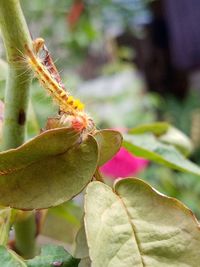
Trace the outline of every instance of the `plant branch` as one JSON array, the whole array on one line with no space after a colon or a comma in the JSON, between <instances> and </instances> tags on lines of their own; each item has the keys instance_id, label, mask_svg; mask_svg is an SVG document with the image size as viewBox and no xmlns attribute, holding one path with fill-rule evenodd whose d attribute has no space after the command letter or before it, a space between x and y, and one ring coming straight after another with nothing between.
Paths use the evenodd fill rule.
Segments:
<instances>
[{"instance_id":1,"label":"plant branch","mask_svg":"<svg viewBox=\"0 0 200 267\"><path fill-rule=\"evenodd\" d=\"M25 61L23 59L24 47L26 43L31 47L32 42L26 22L21 9L19 0L0 0L0 23L1 31L6 50L8 65L9 63L9 69L7 77L5 99L5 114L3 128L3 142L2 146L3 150L17 147L25 141L26 126L26 118L29 95L29 89L31 81L31 75L27 68ZM33 213L29 214L23 220L15 224L15 228L16 240L15 247L20 254L27 258L34 256L35 246L35 217Z\"/></svg>"}]
</instances>

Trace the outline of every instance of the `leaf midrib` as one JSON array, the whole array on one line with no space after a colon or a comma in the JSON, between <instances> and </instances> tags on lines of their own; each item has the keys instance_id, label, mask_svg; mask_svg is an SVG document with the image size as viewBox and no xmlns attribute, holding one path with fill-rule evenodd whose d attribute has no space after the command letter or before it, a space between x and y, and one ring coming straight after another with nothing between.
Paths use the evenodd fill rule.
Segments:
<instances>
[{"instance_id":1,"label":"leaf midrib","mask_svg":"<svg viewBox=\"0 0 200 267\"><path fill-rule=\"evenodd\" d=\"M130 214L124 202L123 201L123 200L120 195L118 195L116 191L114 192L115 194L119 199L123 206L128 218L129 224L130 224L133 231L133 236L134 234L135 239L138 249L140 255L142 266L144 267L146 266L143 259L142 254L142 247L141 249L139 238L138 239L136 228L132 222Z\"/></svg>"}]
</instances>

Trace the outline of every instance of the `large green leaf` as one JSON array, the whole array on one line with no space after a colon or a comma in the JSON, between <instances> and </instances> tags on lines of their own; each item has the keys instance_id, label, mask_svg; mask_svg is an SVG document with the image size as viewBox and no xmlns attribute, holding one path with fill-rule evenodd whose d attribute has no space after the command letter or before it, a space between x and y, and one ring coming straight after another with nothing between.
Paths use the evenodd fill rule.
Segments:
<instances>
[{"instance_id":1,"label":"large green leaf","mask_svg":"<svg viewBox=\"0 0 200 267\"><path fill-rule=\"evenodd\" d=\"M129 178L116 181L114 189L100 182L93 182L89 184L86 191L85 204L85 221L86 233L90 256L93 266L98 267L105 266L114 267L118 266L123 267L162 267L194 267L199 266L200 260L200 255L199 251L200 243L200 227L196 219L190 210L185 207L182 203L175 199L167 197L159 193L150 186L141 180Z\"/></svg>"},{"instance_id":2,"label":"large green leaf","mask_svg":"<svg viewBox=\"0 0 200 267\"><path fill-rule=\"evenodd\" d=\"M94 136L98 144L99 148L99 160L98 165L100 166L102 165L112 158L119 150L121 146L122 142L122 135L117 131L113 130L109 130L105 129L107 130L101 130L96 132Z\"/></svg>"},{"instance_id":3,"label":"large green leaf","mask_svg":"<svg viewBox=\"0 0 200 267\"><path fill-rule=\"evenodd\" d=\"M16 253L11 250L10 250L3 246L0 246L0 266L3 267L27 267L27 266L21 257L19 257Z\"/></svg>"},{"instance_id":4,"label":"large green leaf","mask_svg":"<svg viewBox=\"0 0 200 267\"><path fill-rule=\"evenodd\" d=\"M80 261L80 260L73 257L62 247L60 246L51 245L47 245L43 247L41 251L41 255L38 256L31 260L29 260L25 263L27 263L27 267L54 267L58 266L63 267L77 267Z\"/></svg>"},{"instance_id":5,"label":"large green leaf","mask_svg":"<svg viewBox=\"0 0 200 267\"><path fill-rule=\"evenodd\" d=\"M156 162L167 166L174 169L186 172L189 172L198 175L200 175L200 168L196 165L190 161L185 158L176 148L171 145L160 142L154 135L150 134L143 134L139 135L129 134L125 134L124 139L123 146L130 152L139 157L142 157Z\"/></svg>"},{"instance_id":6,"label":"large green leaf","mask_svg":"<svg viewBox=\"0 0 200 267\"><path fill-rule=\"evenodd\" d=\"M40 135L31 141L26 143L19 148L0 153L0 204L21 209L32 209L45 208L58 205L70 199L75 195L79 193L92 178L96 168L98 157L98 149L97 144L94 138L90 136L83 142L79 145L80 136L69 129L62 128L48 131Z\"/></svg>"}]
</instances>

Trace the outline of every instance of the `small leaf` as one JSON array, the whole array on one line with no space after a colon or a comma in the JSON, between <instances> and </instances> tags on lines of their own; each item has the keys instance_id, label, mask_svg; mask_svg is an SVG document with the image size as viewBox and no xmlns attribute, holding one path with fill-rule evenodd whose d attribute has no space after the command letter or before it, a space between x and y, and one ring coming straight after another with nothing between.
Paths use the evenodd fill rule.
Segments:
<instances>
[{"instance_id":1,"label":"small leaf","mask_svg":"<svg viewBox=\"0 0 200 267\"><path fill-rule=\"evenodd\" d=\"M83 222L76 236L76 242L75 251L74 253L75 257L80 258L85 258L89 256L88 246L87 243L84 224Z\"/></svg>"},{"instance_id":2,"label":"small leaf","mask_svg":"<svg viewBox=\"0 0 200 267\"><path fill-rule=\"evenodd\" d=\"M139 267L143 266L150 267L171 266L169 267L186 266L191 266L195 267L199 265L200 259L199 247L200 245L200 227L196 219L190 210L185 207L182 203L175 199L167 197L159 193L146 183L139 179L128 178L119 180L116 182L113 190L105 184L98 182L93 182L88 185L85 198L85 225L90 257L92 262L92 266L98 267L102 266L117 267L115 266L126 267Z\"/></svg>"},{"instance_id":3,"label":"small leaf","mask_svg":"<svg viewBox=\"0 0 200 267\"><path fill-rule=\"evenodd\" d=\"M167 166L168 167L185 172L194 173L192 174L200 175L200 168L192 162L186 159L176 148L171 145L165 144L159 141L155 136L151 134L131 135L125 134L124 139L123 146L130 152L139 157L142 157L156 162Z\"/></svg>"},{"instance_id":4,"label":"small leaf","mask_svg":"<svg viewBox=\"0 0 200 267\"><path fill-rule=\"evenodd\" d=\"M79 264L79 267L90 267L91 265L91 261L89 257L89 250L86 237L84 222L82 222L82 224L76 236L76 243L74 255L76 258L80 258L81 260Z\"/></svg>"},{"instance_id":5,"label":"small leaf","mask_svg":"<svg viewBox=\"0 0 200 267\"><path fill-rule=\"evenodd\" d=\"M62 247L60 246L51 245L47 245L41 248L41 255L37 256L33 259L27 261L27 267L77 267L80 260L73 257Z\"/></svg>"},{"instance_id":6,"label":"small leaf","mask_svg":"<svg viewBox=\"0 0 200 267\"><path fill-rule=\"evenodd\" d=\"M100 130L102 131L97 131L94 136L98 144L99 150L99 161L98 165L100 166L102 165L112 158L119 150L121 146L122 142L122 136L118 131L110 130Z\"/></svg>"},{"instance_id":7,"label":"small leaf","mask_svg":"<svg viewBox=\"0 0 200 267\"><path fill-rule=\"evenodd\" d=\"M8 236L9 234L11 221L12 213L12 209L10 208L3 208L1 209L0 210L0 245L6 245L8 240Z\"/></svg>"},{"instance_id":8,"label":"small leaf","mask_svg":"<svg viewBox=\"0 0 200 267\"><path fill-rule=\"evenodd\" d=\"M20 257L13 251L3 246L0 246L0 266L3 267L27 267L27 266L21 257Z\"/></svg>"},{"instance_id":9,"label":"small leaf","mask_svg":"<svg viewBox=\"0 0 200 267\"><path fill-rule=\"evenodd\" d=\"M39 209L58 205L69 200L81 191L91 179L96 169L98 154L98 149L97 144L94 138L90 136L82 143L79 145L80 136L70 130L65 128L61 128L48 131L42 134L18 148L0 153L0 203L5 206L9 206L21 209Z\"/></svg>"},{"instance_id":10,"label":"small leaf","mask_svg":"<svg viewBox=\"0 0 200 267\"><path fill-rule=\"evenodd\" d=\"M155 123L143 124L133 128L128 131L131 134L141 134L149 132L159 136L162 135L167 132L170 126L168 123L164 122L153 122Z\"/></svg>"}]
</instances>

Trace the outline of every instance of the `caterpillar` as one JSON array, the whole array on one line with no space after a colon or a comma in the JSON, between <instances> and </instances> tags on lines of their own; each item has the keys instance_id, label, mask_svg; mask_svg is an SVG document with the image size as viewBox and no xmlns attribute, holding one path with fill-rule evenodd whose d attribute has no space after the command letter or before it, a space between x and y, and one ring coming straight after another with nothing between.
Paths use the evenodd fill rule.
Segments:
<instances>
[{"instance_id":1,"label":"caterpillar","mask_svg":"<svg viewBox=\"0 0 200 267\"><path fill-rule=\"evenodd\" d=\"M42 85L49 93L55 101L59 106L60 110L60 115L56 118L52 118L48 120L47 124L46 129L61 127L69 127L74 129L75 131L83 133L90 133L95 130L95 126L93 120L83 111L84 105L79 99L75 99L67 92L66 92L60 76L52 60L49 52L42 38L38 38L33 41L33 47L32 51L26 44L25 47L27 63L31 68ZM42 52L44 53L43 57L39 54Z\"/></svg>"},{"instance_id":2,"label":"caterpillar","mask_svg":"<svg viewBox=\"0 0 200 267\"><path fill-rule=\"evenodd\" d=\"M72 114L76 114L78 110L79 111L82 111L84 108L84 104L79 101L81 100L77 99L76 99L67 92L64 89L57 71L52 61L50 61L46 56L45 59L46 61L44 65L42 62L35 52L39 52L39 51L41 44L36 43L38 44L34 46L32 51L26 44L25 47L26 59L28 64L35 74L35 75L41 83L41 84L49 93L55 101L59 106L61 111L67 113ZM48 64L51 69L49 68L48 70ZM49 58L50 58L49 54L47 54ZM58 79L60 79L59 83Z\"/></svg>"}]
</instances>

